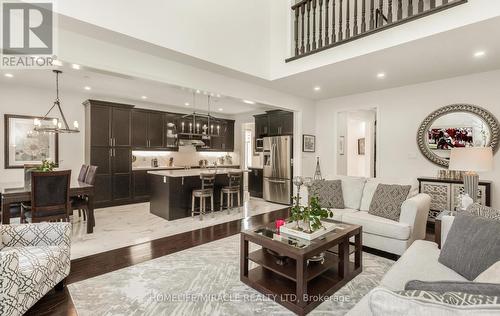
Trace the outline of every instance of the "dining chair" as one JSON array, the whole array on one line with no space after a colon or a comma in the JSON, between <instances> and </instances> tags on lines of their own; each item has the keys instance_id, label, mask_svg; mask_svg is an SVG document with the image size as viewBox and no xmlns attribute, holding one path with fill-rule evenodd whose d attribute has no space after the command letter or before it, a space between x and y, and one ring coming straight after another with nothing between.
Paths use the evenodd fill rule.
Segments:
<instances>
[{"instance_id":1,"label":"dining chair","mask_svg":"<svg viewBox=\"0 0 500 316\"><path fill-rule=\"evenodd\" d=\"M84 182L86 177L89 166L84 164L85 165L82 165L80 170L78 178L77 178L79 182Z\"/></svg>"},{"instance_id":2,"label":"dining chair","mask_svg":"<svg viewBox=\"0 0 500 316\"><path fill-rule=\"evenodd\" d=\"M64 170L62 171L41 172L35 171L31 171L31 204L22 203L21 212L21 221L34 223L48 221L69 221L69 211L71 210L70 193L71 170Z\"/></svg>"},{"instance_id":3,"label":"dining chair","mask_svg":"<svg viewBox=\"0 0 500 316\"><path fill-rule=\"evenodd\" d=\"M78 210L79 214L83 214L83 219L87 221L87 214L89 205L88 204L88 198L85 196L81 196L72 199L72 210ZM97 166L90 165L89 167L88 165L87 173L84 181L83 182L90 185L94 185L95 183L97 171ZM95 221L93 224L95 227Z\"/></svg>"}]
</instances>

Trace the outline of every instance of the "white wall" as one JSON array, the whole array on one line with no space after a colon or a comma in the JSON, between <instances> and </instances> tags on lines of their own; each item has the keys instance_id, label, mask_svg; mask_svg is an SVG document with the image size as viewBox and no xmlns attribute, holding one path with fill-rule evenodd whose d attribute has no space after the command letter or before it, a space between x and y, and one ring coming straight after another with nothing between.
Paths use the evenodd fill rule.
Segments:
<instances>
[{"instance_id":1,"label":"white wall","mask_svg":"<svg viewBox=\"0 0 500 316\"><path fill-rule=\"evenodd\" d=\"M317 103L316 128L318 139L319 154L323 162L323 171L326 177L333 177L337 172L337 135L335 123L339 112L356 109L364 109L377 108L378 132L377 138L378 158L377 163L378 177L395 178L415 178L421 176L435 176L440 168L425 159L419 151L416 141L417 130L422 121L433 111L443 106L458 103L468 103L480 106L492 112L496 117L500 119L500 70L490 72L409 86L355 95L321 101ZM481 175L482 179L494 181L492 196L494 206L500 207L500 154L496 154L495 159L495 170Z\"/></svg>"},{"instance_id":2,"label":"white wall","mask_svg":"<svg viewBox=\"0 0 500 316\"><path fill-rule=\"evenodd\" d=\"M23 180L23 169L5 169L5 158L3 153L4 143L3 130L4 132L4 114L30 115L31 116L36 115L43 116L53 103L55 95L55 91L14 84L16 82L8 83L4 81L0 86L0 129L2 132L0 139L1 156L0 163L0 182L18 182ZM85 133L84 114L84 107L81 102L93 97L92 95L69 92L63 90L60 97L64 113L68 121L72 121L77 120L80 124L80 128L81 132L77 134L64 134L59 136L59 158L61 167L71 169L75 174L84 162L84 137ZM196 164L199 159L207 159L211 161L226 153L197 153L189 148L182 148L179 153L172 153L168 155L175 157L176 165L192 164ZM148 103L142 103L138 102L133 105L139 108L178 112L179 108L176 108ZM231 154L233 158L233 163L239 164L239 142L235 140L235 152ZM125 100L105 98L106 101L127 103Z\"/></svg>"}]
</instances>

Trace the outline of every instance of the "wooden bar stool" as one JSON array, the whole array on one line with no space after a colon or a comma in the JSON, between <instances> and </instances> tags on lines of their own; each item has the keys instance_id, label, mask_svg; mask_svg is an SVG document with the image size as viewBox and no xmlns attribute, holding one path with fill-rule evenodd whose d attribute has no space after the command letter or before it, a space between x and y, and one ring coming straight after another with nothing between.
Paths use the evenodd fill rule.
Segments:
<instances>
[{"instance_id":1,"label":"wooden bar stool","mask_svg":"<svg viewBox=\"0 0 500 316\"><path fill-rule=\"evenodd\" d=\"M201 189L197 189L192 191L192 207L191 214L193 218L196 213L200 215L200 220L203 220L203 217L206 213L206 198L211 198L211 208L210 210L213 217L214 207L214 194L215 174L205 173L206 174L201 173L200 177L202 185ZM200 205L199 212L195 211L196 198L200 198Z\"/></svg>"},{"instance_id":2,"label":"wooden bar stool","mask_svg":"<svg viewBox=\"0 0 500 316\"><path fill-rule=\"evenodd\" d=\"M220 211L222 211L224 207L224 195L227 195L227 203L226 208L229 215L232 208L233 210L233 194L237 195L238 204L238 209L241 205L241 197L240 193L241 189L242 172L228 172L229 185L222 188L220 195Z\"/></svg>"}]
</instances>

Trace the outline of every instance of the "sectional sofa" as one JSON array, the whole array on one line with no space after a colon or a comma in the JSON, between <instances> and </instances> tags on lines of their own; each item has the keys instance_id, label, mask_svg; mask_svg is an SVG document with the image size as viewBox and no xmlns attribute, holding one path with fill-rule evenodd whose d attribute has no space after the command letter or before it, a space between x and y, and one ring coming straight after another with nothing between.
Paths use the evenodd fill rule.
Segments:
<instances>
[{"instance_id":1,"label":"sectional sofa","mask_svg":"<svg viewBox=\"0 0 500 316\"><path fill-rule=\"evenodd\" d=\"M431 199L427 194L418 194L418 185L416 181L403 179L359 178L360 177L337 177L333 180L341 180L343 197L345 209L332 209L334 214L333 219L346 223L357 224L363 226L363 245L372 248L380 250L400 256L404 253L409 246L416 240L425 239L427 221ZM411 189L407 199L402 205L399 221L392 220L369 214L368 211L378 184L390 184L411 185Z\"/></svg>"}]
</instances>

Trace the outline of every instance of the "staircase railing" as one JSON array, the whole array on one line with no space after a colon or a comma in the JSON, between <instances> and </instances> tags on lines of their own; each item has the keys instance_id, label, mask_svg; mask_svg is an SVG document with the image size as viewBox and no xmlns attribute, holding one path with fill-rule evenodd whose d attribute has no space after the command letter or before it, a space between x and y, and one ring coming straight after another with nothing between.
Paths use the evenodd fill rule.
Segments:
<instances>
[{"instance_id":1,"label":"staircase railing","mask_svg":"<svg viewBox=\"0 0 500 316\"><path fill-rule=\"evenodd\" d=\"M286 60L287 62L325 50L369 35L438 12L467 2L467 0L302 0L291 7L294 17L294 56Z\"/></svg>"}]
</instances>

